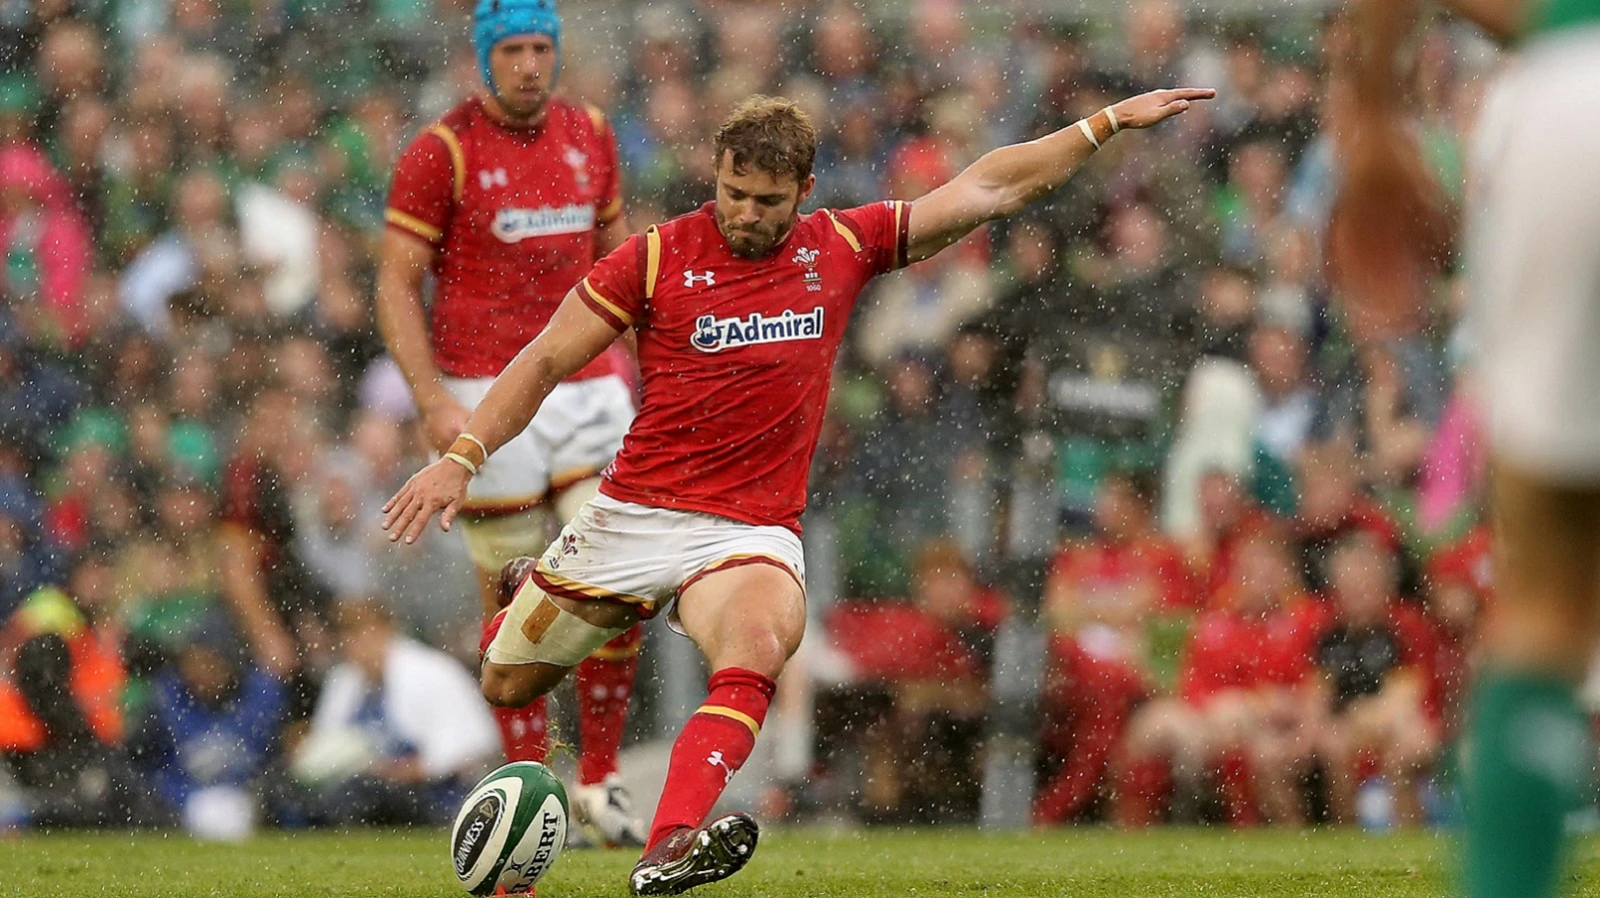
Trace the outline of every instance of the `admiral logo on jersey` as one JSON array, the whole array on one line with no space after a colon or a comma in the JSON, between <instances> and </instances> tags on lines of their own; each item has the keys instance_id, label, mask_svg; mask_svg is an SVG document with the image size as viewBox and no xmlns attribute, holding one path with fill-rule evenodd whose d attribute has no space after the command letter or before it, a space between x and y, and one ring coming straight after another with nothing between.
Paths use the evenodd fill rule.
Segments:
<instances>
[{"instance_id":1,"label":"admiral logo on jersey","mask_svg":"<svg viewBox=\"0 0 1600 898\"><path fill-rule=\"evenodd\" d=\"M696 330L690 341L695 348L708 353L748 345L799 340L819 339L823 335L824 308L820 306L808 313L797 313L792 310L784 310L780 315L768 317L754 311L747 319L742 317L720 318L710 315L699 316L696 321Z\"/></svg>"},{"instance_id":2,"label":"admiral logo on jersey","mask_svg":"<svg viewBox=\"0 0 1600 898\"><path fill-rule=\"evenodd\" d=\"M536 209L500 209L497 213L492 226L493 235L505 243L516 243L529 238L586 232L595 226L595 210L593 205L573 204L557 208L547 206Z\"/></svg>"}]
</instances>

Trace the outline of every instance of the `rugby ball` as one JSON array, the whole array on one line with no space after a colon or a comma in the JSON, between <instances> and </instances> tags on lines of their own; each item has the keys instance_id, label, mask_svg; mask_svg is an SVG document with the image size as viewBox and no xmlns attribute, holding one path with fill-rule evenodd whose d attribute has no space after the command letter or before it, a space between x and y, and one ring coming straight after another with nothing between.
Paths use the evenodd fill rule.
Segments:
<instances>
[{"instance_id":1,"label":"rugby ball","mask_svg":"<svg viewBox=\"0 0 1600 898\"><path fill-rule=\"evenodd\" d=\"M533 762L514 762L497 769L471 789L451 829L451 859L454 871L464 888L473 896L491 896L498 890L511 894L526 893L553 865L564 848L568 823L568 800L562 783L546 766Z\"/></svg>"}]
</instances>

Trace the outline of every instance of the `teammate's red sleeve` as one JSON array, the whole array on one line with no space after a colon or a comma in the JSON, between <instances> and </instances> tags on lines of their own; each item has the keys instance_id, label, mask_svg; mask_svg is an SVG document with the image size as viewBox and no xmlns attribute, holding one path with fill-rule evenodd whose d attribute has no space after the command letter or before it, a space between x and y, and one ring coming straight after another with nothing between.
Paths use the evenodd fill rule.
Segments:
<instances>
[{"instance_id":1,"label":"teammate's red sleeve","mask_svg":"<svg viewBox=\"0 0 1600 898\"><path fill-rule=\"evenodd\" d=\"M903 267L907 262L907 240L911 203L893 200L889 200L845 210L827 212L835 227L855 249L868 254L873 274L877 275Z\"/></svg>"},{"instance_id":2,"label":"teammate's red sleeve","mask_svg":"<svg viewBox=\"0 0 1600 898\"><path fill-rule=\"evenodd\" d=\"M598 261L587 276L580 281L576 289L580 298L595 313L620 330L628 329L645 316L647 302L645 282L650 243L658 240L656 229L652 228L641 234L633 234L616 249Z\"/></svg>"},{"instance_id":3,"label":"teammate's red sleeve","mask_svg":"<svg viewBox=\"0 0 1600 898\"><path fill-rule=\"evenodd\" d=\"M615 220L622 214L623 206L619 159L615 136L612 127L603 112L594 106L587 106L601 153L591 162L592 168L591 175L601 187L596 203L596 221L603 225Z\"/></svg>"},{"instance_id":4,"label":"teammate's red sleeve","mask_svg":"<svg viewBox=\"0 0 1600 898\"><path fill-rule=\"evenodd\" d=\"M441 240L450 214L457 177L452 150L443 137L429 129L417 137L404 151L399 159L391 185L385 215L386 224L435 244Z\"/></svg>"}]
</instances>

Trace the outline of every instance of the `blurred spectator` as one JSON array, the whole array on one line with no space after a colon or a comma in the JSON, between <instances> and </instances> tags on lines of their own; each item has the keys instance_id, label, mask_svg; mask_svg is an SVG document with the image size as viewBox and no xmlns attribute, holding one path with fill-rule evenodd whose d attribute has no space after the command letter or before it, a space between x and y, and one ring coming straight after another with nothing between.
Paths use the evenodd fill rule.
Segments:
<instances>
[{"instance_id":1,"label":"blurred spectator","mask_svg":"<svg viewBox=\"0 0 1600 898\"><path fill-rule=\"evenodd\" d=\"M1276 539L1285 540L1287 535L1280 530L1281 523L1249 496L1239 478L1224 471L1212 470L1202 475L1199 485L1198 526L1186 543L1190 567L1202 585L1201 590L1208 603L1235 577L1235 566L1242 545L1270 530Z\"/></svg>"},{"instance_id":2,"label":"blurred spectator","mask_svg":"<svg viewBox=\"0 0 1600 898\"><path fill-rule=\"evenodd\" d=\"M1080 542L1065 544L1050 563L1041 612L1049 633L1043 716L1044 753L1056 770L1041 788L1034 807L1034 820L1048 823L1065 823L1085 812L1098 795L1113 752L1134 709L1161 683L1170 681L1187 615L1195 609L1198 597L1179 547L1155 529L1150 488L1142 478L1120 473L1106 478L1095 510L1095 534Z\"/></svg>"},{"instance_id":3,"label":"blurred spectator","mask_svg":"<svg viewBox=\"0 0 1600 898\"><path fill-rule=\"evenodd\" d=\"M42 510L36 499L16 477L0 478L0 620L9 618L25 598L53 580L54 562L52 547L44 535Z\"/></svg>"},{"instance_id":4,"label":"blurred spectator","mask_svg":"<svg viewBox=\"0 0 1600 898\"><path fill-rule=\"evenodd\" d=\"M51 343L66 344L81 338L83 328L83 286L92 258L90 229L73 203L67 183L51 166L44 154L35 147L15 144L0 150L0 246L5 247L4 291L19 313L39 319L32 330L50 336Z\"/></svg>"},{"instance_id":5,"label":"blurred spectator","mask_svg":"<svg viewBox=\"0 0 1600 898\"><path fill-rule=\"evenodd\" d=\"M1297 693L1310 667L1310 648L1323 616L1320 605L1302 593L1280 533L1269 528L1256 531L1237 547L1237 563L1194 626L1184 650L1178 686L1173 695L1157 699L1140 708L1131 719L1120 752L1116 819L1121 825L1146 826L1160 818L1162 789L1170 775L1174 819L1199 812L1198 797L1214 788L1223 820L1238 826L1261 821L1304 824L1309 818L1301 796L1311 767L1313 742Z\"/></svg>"},{"instance_id":6,"label":"blurred spectator","mask_svg":"<svg viewBox=\"0 0 1600 898\"><path fill-rule=\"evenodd\" d=\"M286 701L284 683L249 664L232 624L220 608L198 614L170 636L175 647L172 660L156 674L146 731L140 734L143 761L162 799L178 812L185 828L195 837L234 840L248 837L262 816L257 795L265 790L261 781L272 758Z\"/></svg>"},{"instance_id":7,"label":"blurred spectator","mask_svg":"<svg viewBox=\"0 0 1600 898\"><path fill-rule=\"evenodd\" d=\"M1435 653L1429 665L1433 677L1429 689L1428 705L1436 709L1440 718L1442 739L1448 743L1458 733L1466 711L1467 685L1472 672L1474 648L1492 591L1493 565L1490 528L1481 522L1458 540L1436 550L1429 558L1425 578L1426 612L1436 631Z\"/></svg>"},{"instance_id":8,"label":"blurred spectator","mask_svg":"<svg viewBox=\"0 0 1600 898\"><path fill-rule=\"evenodd\" d=\"M1422 615L1398 603L1398 576L1392 550L1376 537L1357 533L1339 542L1328 559L1331 616L1314 647L1313 660L1320 678L1313 692L1317 750L1326 776L1330 817L1337 823L1355 822L1358 787L1366 774L1381 775L1392 799L1394 823L1415 827L1424 821L1418 782L1441 748L1437 709L1428 709L1434 634Z\"/></svg>"},{"instance_id":9,"label":"blurred spectator","mask_svg":"<svg viewBox=\"0 0 1600 898\"><path fill-rule=\"evenodd\" d=\"M335 823L442 824L452 819L468 788L495 763L501 751L497 731L473 677L453 658L396 633L387 609L381 603L366 599L342 602L337 616L341 662L331 669L304 742L294 751L293 764L296 777L317 789L318 818Z\"/></svg>"},{"instance_id":10,"label":"blurred spectator","mask_svg":"<svg viewBox=\"0 0 1600 898\"><path fill-rule=\"evenodd\" d=\"M982 587L959 545L944 537L923 542L913 564L912 592L907 601L850 602L834 606L825 622L832 645L848 659L852 680L822 700L820 739L824 769L837 777L847 754L861 753L860 812L872 821L938 821L975 819L980 788L981 747L995 632L1006 613L1007 601L996 591Z\"/></svg>"},{"instance_id":11,"label":"blurred spectator","mask_svg":"<svg viewBox=\"0 0 1600 898\"><path fill-rule=\"evenodd\" d=\"M159 337L166 337L172 326L168 303L175 295L198 285L203 270L211 265L222 264L235 249L225 185L215 174L201 171L184 175L177 184L173 208L173 228L139 253L130 263L124 274L119 290L121 303L130 316L148 332Z\"/></svg>"},{"instance_id":12,"label":"blurred spectator","mask_svg":"<svg viewBox=\"0 0 1600 898\"><path fill-rule=\"evenodd\" d=\"M278 678L294 675L289 712L293 720L309 714L318 686L312 667L325 663L310 651L325 644L327 594L309 576L295 546L295 526L290 499L300 461L311 448L300 444L307 436L299 411L287 393L274 390L263 393L254 403L243 426L238 447L224 474L219 568L223 592L250 645L255 664Z\"/></svg>"},{"instance_id":13,"label":"blurred spectator","mask_svg":"<svg viewBox=\"0 0 1600 898\"><path fill-rule=\"evenodd\" d=\"M1356 454L1347 445L1336 441L1308 445L1299 458L1300 501L1296 512L1299 563L1308 589L1321 594L1329 587L1328 560L1335 546L1346 537L1358 533L1372 536L1391 553L1401 549L1398 529L1391 518L1378 503L1366 496Z\"/></svg>"},{"instance_id":14,"label":"blurred spectator","mask_svg":"<svg viewBox=\"0 0 1600 898\"><path fill-rule=\"evenodd\" d=\"M65 592L48 586L32 593L0 627L0 643L7 661L0 669L0 754L9 763L27 797L31 823L48 827L115 826L154 826L169 821L131 765L123 743L124 723L117 700L124 678L109 607L82 608Z\"/></svg>"},{"instance_id":15,"label":"blurred spectator","mask_svg":"<svg viewBox=\"0 0 1600 898\"><path fill-rule=\"evenodd\" d=\"M29 346L18 321L4 310L0 310L0 408L5 412L0 424L0 433L24 451L31 460L41 460L50 454L46 448L49 436L68 421L87 397L82 385L62 366Z\"/></svg>"}]
</instances>

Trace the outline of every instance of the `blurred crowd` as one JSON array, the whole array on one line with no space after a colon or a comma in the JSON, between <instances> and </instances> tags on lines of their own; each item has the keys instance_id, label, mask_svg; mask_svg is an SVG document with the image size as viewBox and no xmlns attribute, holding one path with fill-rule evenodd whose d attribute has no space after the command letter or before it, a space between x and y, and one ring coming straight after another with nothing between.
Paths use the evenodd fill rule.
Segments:
<instances>
[{"instance_id":1,"label":"blurred crowd","mask_svg":"<svg viewBox=\"0 0 1600 898\"><path fill-rule=\"evenodd\" d=\"M816 751L781 811L876 821L973 819L1001 633L1011 625L1043 628L1034 821L1421 821L1448 816L1448 750L1490 576L1480 488L1484 458L1472 400L1459 280L1449 258L1418 264L1413 303L1380 305L1349 294L1330 253L1347 97L1344 25L1322 9L1195 17L1170 0L1137 0L1095 20L948 0L875 7L833 0L627 2L628 15L569 0L562 92L605 109L619 139L629 218L637 228L711 199L710 135L724 110L754 91L796 98L819 124L818 206L916 198L994 146L1046 134L1129 94L1179 84L1217 87L1219 98L1158 129L1114 140L1048 202L879 283L864 295L841 361L814 476L807 534L816 625L801 673L814 681ZM370 300L388 176L404 143L479 84L461 0L44 0L0 5L0 751L10 763L0 822L173 824L227 836L241 818L286 824L441 820L453 790L493 762L499 744L472 687L475 598L464 548L438 533L399 551L377 530L379 504L424 458L405 384L375 335ZM1495 57L1465 34L1436 23L1419 43L1409 107L1444 204L1459 202L1466 140Z\"/></svg>"}]
</instances>

